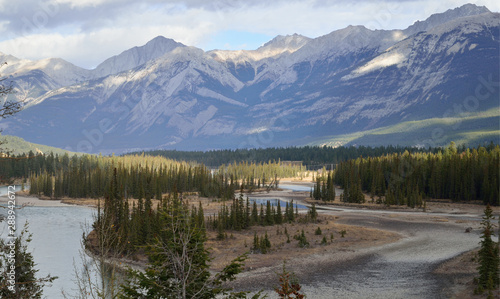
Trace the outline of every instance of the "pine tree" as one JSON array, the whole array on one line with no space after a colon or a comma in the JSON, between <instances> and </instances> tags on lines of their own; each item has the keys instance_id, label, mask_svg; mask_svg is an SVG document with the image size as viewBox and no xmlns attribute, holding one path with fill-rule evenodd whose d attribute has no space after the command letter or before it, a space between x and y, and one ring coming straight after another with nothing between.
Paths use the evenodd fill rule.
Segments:
<instances>
[{"instance_id":1,"label":"pine tree","mask_svg":"<svg viewBox=\"0 0 500 299\"><path fill-rule=\"evenodd\" d=\"M483 229L481 236L481 241L480 243L481 247L478 254L478 260L479 264L478 271L479 272L478 285L475 292L482 293L483 290L492 290L498 288L500 282L499 274L500 258L498 250L498 245L492 240L492 236L494 236L494 229L495 225L492 221L496 218L493 215L493 211L489 205L487 205L484 211L483 221L481 222Z\"/></svg>"},{"instance_id":2,"label":"pine tree","mask_svg":"<svg viewBox=\"0 0 500 299\"><path fill-rule=\"evenodd\" d=\"M261 203L260 207L259 224L261 225L265 225L265 217L263 205Z\"/></svg>"},{"instance_id":3,"label":"pine tree","mask_svg":"<svg viewBox=\"0 0 500 299\"><path fill-rule=\"evenodd\" d=\"M0 298L22 299L27 298L42 298L44 285L52 283L58 277L48 276L41 278L36 277L36 273L40 270L35 269L36 265L32 255L28 250L28 245L31 240L31 235L28 231L28 224L26 223L19 236L5 239L0 239ZM14 252L14 260L10 254L12 249ZM14 279L10 278L14 275Z\"/></svg>"},{"instance_id":4,"label":"pine tree","mask_svg":"<svg viewBox=\"0 0 500 299\"><path fill-rule=\"evenodd\" d=\"M279 298L291 299L292 298L301 299L305 298L305 295L301 293L301 287L294 273L289 273L286 269L286 260L283 263L283 268L282 273L279 274L279 286L275 288L275 292L278 294Z\"/></svg>"},{"instance_id":5,"label":"pine tree","mask_svg":"<svg viewBox=\"0 0 500 299\"><path fill-rule=\"evenodd\" d=\"M330 173L328 173L327 182L327 195L325 200L328 201L334 201L335 199L335 188L333 180L333 176L330 175Z\"/></svg>"},{"instance_id":6,"label":"pine tree","mask_svg":"<svg viewBox=\"0 0 500 299\"><path fill-rule=\"evenodd\" d=\"M321 185L321 192L320 196L321 200L322 200L326 201L327 199L327 187L324 181L323 181Z\"/></svg>"},{"instance_id":7,"label":"pine tree","mask_svg":"<svg viewBox=\"0 0 500 299\"><path fill-rule=\"evenodd\" d=\"M259 219L257 205L255 201L254 200L252 207L251 217L251 221L252 225L257 224L259 223Z\"/></svg>"},{"instance_id":8,"label":"pine tree","mask_svg":"<svg viewBox=\"0 0 500 299\"><path fill-rule=\"evenodd\" d=\"M268 253L269 248L271 248L271 244L269 240L267 232L266 232L264 237L261 237L260 239L260 243L259 245L260 251L263 255L264 254Z\"/></svg>"},{"instance_id":9,"label":"pine tree","mask_svg":"<svg viewBox=\"0 0 500 299\"><path fill-rule=\"evenodd\" d=\"M322 235L322 232L320 227L318 227L315 231L315 235Z\"/></svg>"},{"instance_id":10,"label":"pine tree","mask_svg":"<svg viewBox=\"0 0 500 299\"><path fill-rule=\"evenodd\" d=\"M293 208L294 204L292 199L289 205L288 213L287 217L289 222L294 222L295 220L294 210Z\"/></svg>"},{"instance_id":11,"label":"pine tree","mask_svg":"<svg viewBox=\"0 0 500 299\"><path fill-rule=\"evenodd\" d=\"M260 251L260 245L259 238L256 232L254 232L254 236L252 250L255 252Z\"/></svg>"},{"instance_id":12,"label":"pine tree","mask_svg":"<svg viewBox=\"0 0 500 299\"><path fill-rule=\"evenodd\" d=\"M314 188L314 193L313 195L315 200L320 200L321 198L321 183L320 178L318 175L316 178L316 184Z\"/></svg>"},{"instance_id":13,"label":"pine tree","mask_svg":"<svg viewBox=\"0 0 500 299\"><path fill-rule=\"evenodd\" d=\"M314 202L308 212L309 215L311 219L311 221L315 222L317 219L317 217L318 215Z\"/></svg>"},{"instance_id":14,"label":"pine tree","mask_svg":"<svg viewBox=\"0 0 500 299\"><path fill-rule=\"evenodd\" d=\"M197 212L196 225L199 229L201 229L204 234L205 232L205 218L203 209L201 201L200 200L199 205Z\"/></svg>"},{"instance_id":15,"label":"pine tree","mask_svg":"<svg viewBox=\"0 0 500 299\"><path fill-rule=\"evenodd\" d=\"M301 235L298 235L294 236L294 240L295 238L298 242L298 246L302 248L309 247L309 243L306 237L303 228L300 234Z\"/></svg>"},{"instance_id":16,"label":"pine tree","mask_svg":"<svg viewBox=\"0 0 500 299\"><path fill-rule=\"evenodd\" d=\"M282 224L283 220L283 218L281 208L280 200L278 200L276 215L275 219L275 223L278 224Z\"/></svg>"},{"instance_id":17,"label":"pine tree","mask_svg":"<svg viewBox=\"0 0 500 299\"><path fill-rule=\"evenodd\" d=\"M273 225L274 223L274 221L271 208L271 204L269 200L267 200L266 204L265 221L265 225Z\"/></svg>"}]
</instances>

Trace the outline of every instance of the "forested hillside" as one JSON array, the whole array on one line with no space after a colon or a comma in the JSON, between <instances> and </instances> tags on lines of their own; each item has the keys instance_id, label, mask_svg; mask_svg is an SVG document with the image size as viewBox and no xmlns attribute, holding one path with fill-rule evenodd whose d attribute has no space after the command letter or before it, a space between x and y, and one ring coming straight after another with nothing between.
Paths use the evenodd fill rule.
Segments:
<instances>
[{"instance_id":1,"label":"forested hillside","mask_svg":"<svg viewBox=\"0 0 500 299\"><path fill-rule=\"evenodd\" d=\"M243 188L277 185L280 178L295 176L300 172L304 170L301 166L283 165L277 162L261 163L236 163L221 167L216 171L212 171L202 164L181 162L168 159L161 157L143 156L106 157L86 155L79 157L75 155L70 158L67 154L61 156L52 154L45 156L31 153L27 156L21 155L17 156L0 158L0 178L7 180L11 178L29 178L30 190L31 194L42 195L57 198L65 196L76 198L99 198L109 194L112 180L115 176L120 194L126 198L155 198L160 199L163 193L171 193L174 189L180 192L193 191L198 192L202 196L212 196L227 199L233 199L235 190Z\"/></svg>"},{"instance_id":2,"label":"forested hillside","mask_svg":"<svg viewBox=\"0 0 500 299\"><path fill-rule=\"evenodd\" d=\"M65 150L58 148L40 144L30 143L19 137L7 135L0 135L0 153L8 153L11 155L20 155L29 154L30 151L36 154L49 154L51 153L61 155L67 154L72 155L76 154L78 155L82 155L82 153L76 153Z\"/></svg>"},{"instance_id":3,"label":"forested hillside","mask_svg":"<svg viewBox=\"0 0 500 299\"><path fill-rule=\"evenodd\" d=\"M365 202L361 190L370 193L372 198L389 205L407 205L412 207L421 206L425 198L444 199L450 199L454 201L470 201L481 200L484 204L499 205L499 194L500 146L490 147L480 147L471 149L459 150L452 143L449 147L436 153L412 153L408 152L388 154L373 158L359 158L340 163L335 173L335 183L341 186L345 189L342 199L346 202Z\"/></svg>"}]
</instances>

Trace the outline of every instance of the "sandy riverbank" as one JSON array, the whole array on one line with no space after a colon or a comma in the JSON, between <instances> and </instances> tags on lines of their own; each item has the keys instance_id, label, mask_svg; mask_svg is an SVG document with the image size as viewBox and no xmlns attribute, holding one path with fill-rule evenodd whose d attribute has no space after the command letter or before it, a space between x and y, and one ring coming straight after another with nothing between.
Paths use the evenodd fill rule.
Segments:
<instances>
[{"instance_id":1,"label":"sandy riverbank","mask_svg":"<svg viewBox=\"0 0 500 299\"><path fill-rule=\"evenodd\" d=\"M403 238L382 244L372 243L371 246L364 247L353 244L342 252L329 251L302 256L291 255L287 267L296 273L309 297L320 298L472 298L473 279L476 275L477 264L473 256L479 245L480 223L484 208L484 205L456 203L441 200L427 203L427 210L404 207L387 207L369 203L362 205L344 205L339 202L332 204L316 204L320 214L334 216L338 224L344 224L365 229L376 229L400 234ZM272 287L276 286L276 272L280 271L281 263L276 266L251 270L242 274L244 278L237 281L234 285L243 290L247 288L268 290L273 299ZM253 198L278 198L306 205L316 201L309 200L309 192L294 192L285 190L250 194ZM499 215L499 208L494 206L494 214ZM464 229L472 227L472 233L466 233Z\"/></svg>"},{"instance_id":2,"label":"sandy riverbank","mask_svg":"<svg viewBox=\"0 0 500 299\"><path fill-rule=\"evenodd\" d=\"M26 206L49 207L66 207L69 205L64 203L59 200L43 200L36 197L17 194L16 193L15 200L16 205L21 206ZM6 196L0 196L0 204L8 204L9 200Z\"/></svg>"},{"instance_id":3,"label":"sandy riverbank","mask_svg":"<svg viewBox=\"0 0 500 299\"><path fill-rule=\"evenodd\" d=\"M333 211L326 214L340 214L336 224L346 224L355 227L378 229L382 231L398 233L403 237L395 241L382 244L373 243L365 247L353 244L349 247L299 256L290 255L286 268L296 273L306 294L311 298L467 298L475 272L475 264L473 260L461 257L461 255L477 248L479 240L479 219L471 219L443 218L414 216L395 214L380 214L352 212L337 212ZM265 290L273 296L272 289L277 283L276 273L280 270L281 262L274 266L248 270L233 284L239 289ZM463 229L470 226L474 227L473 233L465 233ZM446 270L433 271L446 262ZM467 271L460 270L465 267Z\"/></svg>"}]
</instances>

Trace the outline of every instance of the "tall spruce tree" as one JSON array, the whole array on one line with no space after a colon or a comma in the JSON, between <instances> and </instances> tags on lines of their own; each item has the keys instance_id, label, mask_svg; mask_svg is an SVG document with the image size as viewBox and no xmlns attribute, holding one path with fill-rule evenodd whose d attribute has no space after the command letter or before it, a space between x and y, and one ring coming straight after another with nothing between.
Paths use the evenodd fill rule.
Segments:
<instances>
[{"instance_id":1,"label":"tall spruce tree","mask_svg":"<svg viewBox=\"0 0 500 299\"><path fill-rule=\"evenodd\" d=\"M286 270L286 261L283 261L283 267L282 272L278 274L279 280L279 286L275 287L275 291L279 298L290 299L292 298L301 299L305 298L305 295L301 291L301 287L299 282L295 274L290 272Z\"/></svg>"},{"instance_id":2,"label":"tall spruce tree","mask_svg":"<svg viewBox=\"0 0 500 299\"><path fill-rule=\"evenodd\" d=\"M494 229L495 225L492 221L496 218L493 215L493 211L489 205L487 205L484 211L483 221L481 222L483 229L481 236L481 241L480 243L481 247L478 254L478 259L479 263L478 270L479 274L478 281L478 285L475 292L481 293L485 290L492 290L498 288L500 283L499 272L500 260L498 248L497 244L492 240L492 236L494 236Z\"/></svg>"},{"instance_id":3,"label":"tall spruce tree","mask_svg":"<svg viewBox=\"0 0 500 299\"><path fill-rule=\"evenodd\" d=\"M42 298L44 285L52 283L57 278L49 275L40 278L35 274L40 270L36 269L36 265L32 255L28 250L28 245L31 240L31 235L28 231L28 224L26 223L23 229L18 236L11 239L0 239L0 298L18 299L33 298Z\"/></svg>"}]
</instances>

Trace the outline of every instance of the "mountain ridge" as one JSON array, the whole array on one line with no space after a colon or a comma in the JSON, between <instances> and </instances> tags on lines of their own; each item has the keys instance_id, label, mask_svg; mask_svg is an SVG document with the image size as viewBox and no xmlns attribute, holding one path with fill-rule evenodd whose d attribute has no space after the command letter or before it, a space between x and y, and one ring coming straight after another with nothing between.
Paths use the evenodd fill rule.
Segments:
<instances>
[{"instance_id":1,"label":"mountain ridge","mask_svg":"<svg viewBox=\"0 0 500 299\"><path fill-rule=\"evenodd\" d=\"M411 35L422 31L426 31L433 27L440 25L449 21L464 17L483 14L484 13L490 13L491 11L484 6L478 6L468 3L470 4L464 4L463 6L448 10L442 13L437 13L432 15L423 21L417 21L406 29L405 30L406 33Z\"/></svg>"},{"instance_id":2,"label":"mountain ridge","mask_svg":"<svg viewBox=\"0 0 500 299\"><path fill-rule=\"evenodd\" d=\"M160 36L143 46L130 49L103 62L100 69L109 74L102 77L90 74L89 79L58 87L54 79L42 71L26 77L11 76L16 85L19 78L31 82L36 79L41 88L33 96L33 105L13 118L0 122L6 133L15 134L40 143L44 139L59 147L87 152L126 151L139 145L147 149L162 148L197 149L233 147L304 144L325 136L340 135L394 125L400 122L440 117L455 105L464 106L463 94L473 94L480 76L485 74L494 80L498 78L498 50L499 14L488 12L477 6L464 7L434 15L419 24L428 21L431 28L406 37L405 30L370 30L362 26L350 26L313 39L296 34L276 37L256 50L244 51L208 51L186 46ZM486 110L499 105L493 99L499 94L496 89L486 101L481 101L476 109ZM130 65L115 64L132 56Z\"/></svg>"},{"instance_id":3,"label":"mountain ridge","mask_svg":"<svg viewBox=\"0 0 500 299\"><path fill-rule=\"evenodd\" d=\"M157 36L142 46L134 47L130 49L126 50L119 54L111 57L99 64L95 69L91 70L94 74L94 78L97 78L115 74L132 69L164 55L165 54L172 51L178 47L186 47L186 46L171 39L166 38L162 36Z\"/></svg>"}]
</instances>

